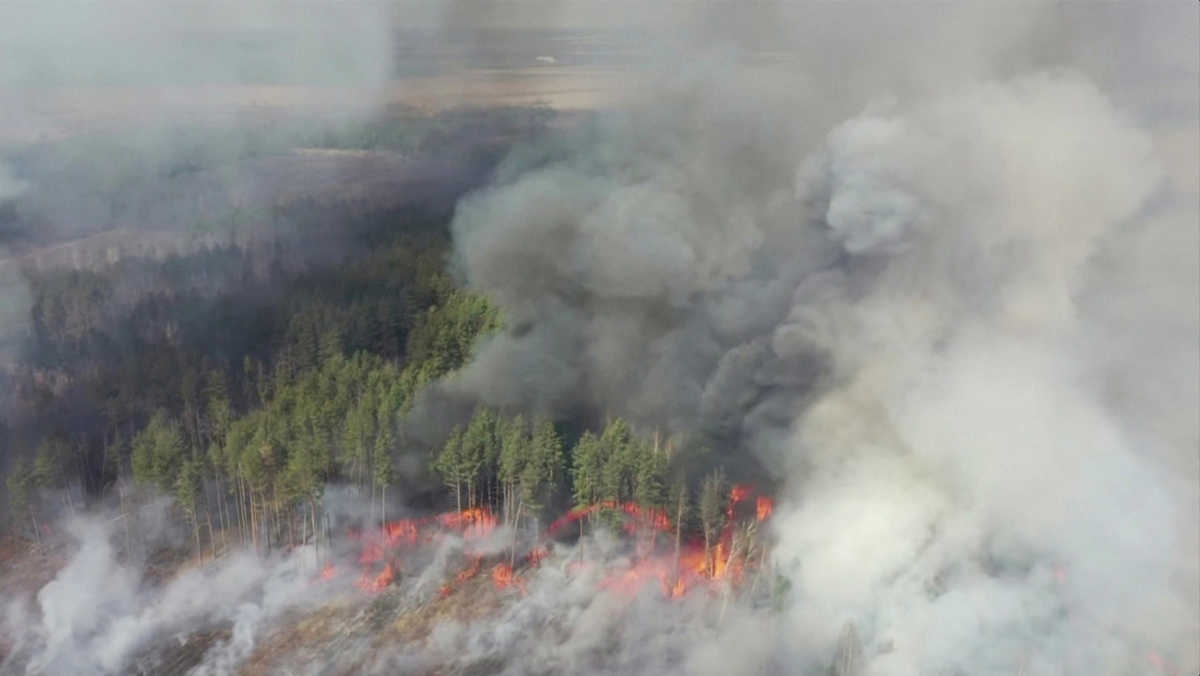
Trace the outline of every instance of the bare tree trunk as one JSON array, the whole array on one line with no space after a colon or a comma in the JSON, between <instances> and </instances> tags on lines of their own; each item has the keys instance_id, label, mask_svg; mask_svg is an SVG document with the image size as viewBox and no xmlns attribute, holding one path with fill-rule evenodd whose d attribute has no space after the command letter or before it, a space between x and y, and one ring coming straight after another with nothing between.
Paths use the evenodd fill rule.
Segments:
<instances>
[{"instance_id":1,"label":"bare tree trunk","mask_svg":"<svg viewBox=\"0 0 1200 676\"><path fill-rule=\"evenodd\" d=\"M242 546L246 544L246 525L244 497L241 477L234 478L234 488L236 505L239 528L239 539Z\"/></svg>"},{"instance_id":2,"label":"bare tree trunk","mask_svg":"<svg viewBox=\"0 0 1200 676\"><path fill-rule=\"evenodd\" d=\"M673 574L673 587L678 581L681 544L681 532L684 502L682 491L678 502L675 535Z\"/></svg>"},{"instance_id":3,"label":"bare tree trunk","mask_svg":"<svg viewBox=\"0 0 1200 676\"><path fill-rule=\"evenodd\" d=\"M233 489L234 505L239 532L238 533L239 541L241 545L245 545L245 524L243 514L241 488L241 483L240 478L234 477L232 489Z\"/></svg>"},{"instance_id":4,"label":"bare tree trunk","mask_svg":"<svg viewBox=\"0 0 1200 676\"><path fill-rule=\"evenodd\" d=\"M217 490L218 512L219 523L222 531L222 536L221 541L223 548L228 546L227 538L229 526L229 522L227 514L226 499L225 493L221 479L217 477Z\"/></svg>"},{"instance_id":5,"label":"bare tree trunk","mask_svg":"<svg viewBox=\"0 0 1200 676\"><path fill-rule=\"evenodd\" d=\"M321 563L321 539L316 516L316 499L315 496L310 500L310 509L311 523L313 535L314 565L319 567Z\"/></svg>"},{"instance_id":6,"label":"bare tree trunk","mask_svg":"<svg viewBox=\"0 0 1200 676\"><path fill-rule=\"evenodd\" d=\"M210 546L210 550L215 548L216 541L213 524L211 509L206 509L207 527L209 532ZM213 558L215 558L215 551L213 551Z\"/></svg>"},{"instance_id":7,"label":"bare tree trunk","mask_svg":"<svg viewBox=\"0 0 1200 676\"><path fill-rule=\"evenodd\" d=\"M380 494L381 498L380 502L381 514L381 528L386 532L387 523L386 516L386 483L380 486Z\"/></svg>"},{"instance_id":8,"label":"bare tree trunk","mask_svg":"<svg viewBox=\"0 0 1200 676\"><path fill-rule=\"evenodd\" d=\"M718 622L722 622L732 593L733 581L733 575L730 571L736 558L741 555L741 550L744 545L740 538L734 537L731 542L729 555L726 560L726 566L724 578L724 596Z\"/></svg>"},{"instance_id":9,"label":"bare tree trunk","mask_svg":"<svg viewBox=\"0 0 1200 676\"><path fill-rule=\"evenodd\" d=\"M243 480L239 480L239 492L241 531L241 538L244 545L251 544L253 540L255 529L253 515L251 510L252 502L247 483Z\"/></svg>"},{"instance_id":10,"label":"bare tree trunk","mask_svg":"<svg viewBox=\"0 0 1200 676\"><path fill-rule=\"evenodd\" d=\"M518 505L516 515L513 526L513 533L510 548L510 570L515 564L515 547L517 539L517 529L519 525L520 514L523 506L523 501L517 503Z\"/></svg>"},{"instance_id":11,"label":"bare tree trunk","mask_svg":"<svg viewBox=\"0 0 1200 676\"><path fill-rule=\"evenodd\" d=\"M766 547L762 546L760 541L760 560L750 591L750 596L752 599L755 592L766 565L767 554Z\"/></svg>"},{"instance_id":12,"label":"bare tree trunk","mask_svg":"<svg viewBox=\"0 0 1200 676\"><path fill-rule=\"evenodd\" d=\"M278 493L278 484L273 487L273 496L270 507L272 512L273 523L269 533L274 536L273 540L269 536L268 540L269 546L272 540L277 548L281 546L281 541L283 537L283 529L281 525L280 504Z\"/></svg>"},{"instance_id":13,"label":"bare tree trunk","mask_svg":"<svg viewBox=\"0 0 1200 676\"><path fill-rule=\"evenodd\" d=\"M129 523L129 516L126 510L125 497L125 492L118 478L118 489L120 504L120 511L123 521L125 536L125 546L126 552L129 552L131 545L131 533Z\"/></svg>"},{"instance_id":14,"label":"bare tree trunk","mask_svg":"<svg viewBox=\"0 0 1200 676\"><path fill-rule=\"evenodd\" d=\"M256 553L258 552L259 547L258 528L258 524L256 516L254 492L251 490L249 493L249 516L251 535L251 540Z\"/></svg>"}]
</instances>

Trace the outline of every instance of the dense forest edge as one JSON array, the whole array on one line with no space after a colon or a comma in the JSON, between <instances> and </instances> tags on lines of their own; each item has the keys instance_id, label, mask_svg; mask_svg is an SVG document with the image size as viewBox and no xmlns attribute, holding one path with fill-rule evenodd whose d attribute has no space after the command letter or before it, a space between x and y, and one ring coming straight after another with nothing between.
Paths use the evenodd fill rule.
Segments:
<instances>
[{"instance_id":1,"label":"dense forest edge","mask_svg":"<svg viewBox=\"0 0 1200 676\"><path fill-rule=\"evenodd\" d=\"M5 535L33 545L53 534L55 519L104 503L126 513L161 496L170 496L170 518L189 533L191 553L207 557L237 546L265 553L331 538L322 499L329 486L347 487L371 506L369 519L385 527L389 510L484 510L514 529L538 531L566 511L592 508L585 522L620 528L623 505L636 504L648 514L669 515L676 539L703 540L706 553L726 527L730 482L721 470L696 475L694 467L712 468L707 447L662 438L657 430L635 430L627 420L603 414L567 419L481 406L436 441L406 436L406 423L422 393L466 364L477 346L505 326L500 311L489 299L458 284L447 271L452 200L368 209L302 202L273 209L270 220L290 234L267 242L232 240L162 257L128 256L98 265L27 270L32 299L27 339L1 372L7 418L0 423L0 441L7 449L2 522ZM358 130L302 139L317 147L434 152L461 126L490 130L477 145L459 143L478 176L502 157L497 140L527 134L548 118L544 111L500 114L500 123L475 113L401 130L376 123ZM268 143L253 146L252 157L280 150ZM312 252L323 248L340 252L333 260Z\"/></svg>"}]
</instances>

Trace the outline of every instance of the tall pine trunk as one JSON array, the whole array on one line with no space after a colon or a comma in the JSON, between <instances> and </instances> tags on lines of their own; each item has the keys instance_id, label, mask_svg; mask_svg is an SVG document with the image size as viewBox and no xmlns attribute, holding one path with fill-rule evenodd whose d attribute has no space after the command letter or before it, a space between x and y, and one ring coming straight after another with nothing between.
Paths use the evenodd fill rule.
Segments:
<instances>
[{"instance_id":1,"label":"tall pine trunk","mask_svg":"<svg viewBox=\"0 0 1200 676\"><path fill-rule=\"evenodd\" d=\"M678 576L681 545L681 532L684 507L684 491L680 491L677 509L677 513L675 533L674 562L673 572L676 579ZM677 582L677 580L673 580L673 584Z\"/></svg>"},{"instance_id":2,"label":"tall pine trunk","mask_svg":"<svg viewBox=\"0 0 1200 676\"><path fill-rule=\"evenodd\" d=\"M209 531L210 549L215 547L216 540L215 536L211 510L206 508L205 512L206 516L208 532ZM214 553L214 559L215 557L215 551Z\"/></svg>"},{"instance_id":3,"label":"tall pine trunk","mask_svg":"<svg viewBox=\"0 0 1200 676\"><path fill-rule=\"evenodd\" d=\"M516 515L513 526L513 533L510 548L510 570L515 564L515 549L517 538L517 531L519 524L520 515L523 505L523 501L520 501L517 508Z\"/></svg>"},{"instance_id":4,"label":"tall pine trunk","mask_svg":"<svg viewBox=\"0 0 1200 676\"><path fill-rule=\"evenodd\" d=\"M712 563L711 550L710 535L708 530L706 527L704 535L704 555L706 576L711 578L714 572Z\"/></svg>"},{"instance_id":5,"label":"tall pine trunk","mask_svg":"<svg viewBox=\"0 0 1200 676\"><path fill-rule=\"evenodd\" d=\"M254 492L250 489L249 494L249 506L248 504L251 538L255 552L257 553L259 549L259 536L258 532L259 528L258 521L256 517L255 502Z\"/></svg>"}]
</instances>

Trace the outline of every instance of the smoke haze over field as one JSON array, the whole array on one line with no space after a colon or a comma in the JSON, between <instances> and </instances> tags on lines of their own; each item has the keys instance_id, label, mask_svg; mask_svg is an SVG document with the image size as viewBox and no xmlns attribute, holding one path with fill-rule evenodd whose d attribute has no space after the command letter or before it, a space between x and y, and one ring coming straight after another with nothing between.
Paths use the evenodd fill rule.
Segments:
<instances>
[{"instance_id":1,"label":"smoke haze over field","mask_svg":"<svg viewBox=\"0 0 1200 676\"><path fill-rule=\"evenodd\" d=\"M442 667L457 674L486 663L496 673L823 674L851 625L861 645L854 675L1194 673L1200 664L1200 226L1197 5L895 5L782 3L629 5L628 24L644 21L660 39L639 52L630 102L513 149L488 185L457 202L451 270L499 304L509 329L481 344L469 365L431 390L404 424L414 437L435 438L475 402L559 418L623 415L646 431L664 429L680 447L709 445L708 462L746 473L766 473L780 489L771 528L774 562L793 587L778 614L734 603L718 612L702 599L621 601L597 592L598 576L568 577L565 562L586 556L604 569L622 555L600 532L531 574L528 594L485 619L443 621L415 644L378 648L362 668L381 673ZM140 641L191 622L227 622L235 629L204 661L213 674L232 671L249 656L269 619L315 602L300 556L265 562L240 556L151 592L114 557L106 531L80 530L80 553L37 597L38 611L12 605L8 626L32 626L20 635L30 670L120 672ZM391 41L377 31L395 7L337 5L363 31L338 34L311 15L293 25L268 5L227 14L255 30L295 30L306 39L263 52L276 77L385 79ZM412 2L410 20L448 31L504 27L573 28L615 14L576 2L488 5ZM97 35L87 14L66 24L52 14L41 25L63 45ZM0 322L24 312L20 284L0 269ZM42 188L0 163L0 203ZM57 54L46 67L90 79L86 47ZM111 77L143 80L148 61L120 52ZM37 73L21 60L0 71L0 82L26 82ZM234 58L195 75L241 73L245 62ZM364 37L365 49L342 61L338 51ZM189 13L170 20L198 26Z\"/></svg>"}]
</instances>

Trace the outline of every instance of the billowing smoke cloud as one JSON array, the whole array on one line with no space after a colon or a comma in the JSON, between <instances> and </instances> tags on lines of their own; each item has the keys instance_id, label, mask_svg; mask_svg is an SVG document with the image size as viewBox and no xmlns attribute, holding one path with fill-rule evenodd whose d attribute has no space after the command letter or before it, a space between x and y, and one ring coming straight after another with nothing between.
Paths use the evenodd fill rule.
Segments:
<instances>
[{"instance_id":1,"label":"billowing smoke cloud","mask_svg":"<svg viewBox=\"0 0 1200 676\"><path fill-rule=\"evenodd\" d=\"M171 659L172 652L198 651L191 672L199 674L227 674L251 652L257 632L284 610L326 600L332 587L316 584L316 559L311 547L299 547L288 554L263 559L248 552L233 553L210 566L190 568L162 584L144 577L135 549L121 548L123 532L116 520L95 515L74 518L64 522L76 545L69 562L30 600L8 598L2 630L14 647L0 667L2 673L182 673ZM137 535L139 544L152 544L157 540L145 531L146 519L141 519ZM145 508L148 517L162 516L165 505L157 503ZM225 637L203 643L204 636L225 629ZM188 641L200 642L193 649Z\"/></svg>"},{"instance_id":2,"label":"billowing smoke cloud","mask_svg":"<svg viewBox=\"0 0 1200 676\"><path fill-rule=\"evenodd\" d=\"M782 489L772 528L774 565L793 585L779 613L696 595L670 604L648 593L631 600L595 592L604 570L628 553L600 533L581 545L596 573L567 574L579 551L561 551L530 576L527 595L482 618L441 621L415 643L373 647L360 627L335 655L296 651L296 672L321 673L331 660L369 672L632 673L826 673L836 652L846 655L836 674L1152 673L1157 662L1185 674L1200 664L1200 545L1196 534L1200 291L1194 163L1164 164L1160 108L1148 114L1100 55L1053 43L1038 13L960 11L935 21L925 12L811 10L807 27L782 3L762 12L712 11L697 17L661 77L651 97L512 154L492 186L461 202L454 224L457 272L504 307L510 331L485 344L470 365L431 396L560 414L613 412L715 446L721 463L769 471ZM82 552L37 599L39 613L9 612L36 627L15 653L59 669L115 669L155 632L200 618L232 624L230 635L205 654L205 668L220 674L247 659L257 634L294 592L287 561L265 564L238 558L150 593L116 565L104 540L85 533ZM445 549L411 583L424 599L449 568ZM62 591L102 586L98 603L73 603ZM765 35L781 48L779 57L742 51ZM698 52L692 41L710 38L723 49ZM1195 139L1194 117L1180 131Z\"/></svg>"},{"instance_id":3,"label":"billowing smoke cloud","mask_svg":"<svg viewBox=\"0 0 1200 676\"><path fill-rule=\"evenodd\" d=\"M859 113L822 129L787 87L788 77L717 59L705 77L687 71L656 91L654 100L514 157L496 185L461 202L455 222L458 270L469 284L499 300L511 330L489 342L442 394L537 410L613 412L721 443L726 464L761 462L786 486L775 529L777 562L797 586L785 620L788 646L744 644L748 665L784 658L799 671L825 668L846 622L857 628L866 673L1141 673L1162 661L1186 672L1200 663L1200 573L1196 529L1200 327L1195 196L1171 186L1155 144L1162 127L1131 111L1127 90L1108 97L1086 74L1070 69L977 68L984 78L948 78L862 104ZM846 104L815 101L816 119ZM732 621L721 640L752 631ZM653 670L692 673L682 660Z\"/></svg>"}]
</instances>

